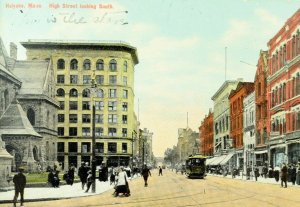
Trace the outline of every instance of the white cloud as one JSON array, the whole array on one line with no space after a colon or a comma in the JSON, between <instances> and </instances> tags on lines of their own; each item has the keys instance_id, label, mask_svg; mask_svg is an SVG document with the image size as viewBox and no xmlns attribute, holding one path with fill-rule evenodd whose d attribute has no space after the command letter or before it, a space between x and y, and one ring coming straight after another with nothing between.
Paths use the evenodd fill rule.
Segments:
<instances>
[{"instance_id":1,"label":"white cloud","mask_svg":"<svg viewBox=\"0 0 300 207\"><path fill-rule=\"evenodd\" d=\"M221 39L221 41L223 44L224 45L231 45L235 44L244 39L251 34L251 26L249 22L241 20L235 19L234 19L229 22L229 27L227 31L226 31Z\"/></svg>"},{"instance_id":2,"label":"white cloud","mask_svg":"<svg viewBox=\"0 0 300 207\"><path fill-rule=\"evenodd\" d=\"M281 24L281 22L278 17L274 15L268 11L264 9L260 8L259 8L254 11L254 14L259 17L262 22L268 24L272 24L274 26L278 26L278 28Z\"/></svg>"}]
</instances>

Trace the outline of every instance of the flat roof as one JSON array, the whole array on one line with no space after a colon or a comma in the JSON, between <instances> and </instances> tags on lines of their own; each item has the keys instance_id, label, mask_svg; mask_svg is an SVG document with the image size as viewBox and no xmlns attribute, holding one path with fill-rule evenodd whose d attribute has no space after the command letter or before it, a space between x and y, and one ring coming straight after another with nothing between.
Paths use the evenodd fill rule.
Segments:
<instances>
[{"instance_id":1,"label":"flat roof","mask_svg":"<svg viewBox=\"0 0 300 207\"><path fill-rule=\"evenodd\" d=\"M140 63L139 62L137 51L137 48L132 46L128 43L123 41L101 40L97 41L98 40L62 40L42 39L30 39L27 41L21 42L19 43L27 49L40 48L59 48L64 49L69 48L80 49L78 48L88 49L92 49L115 50L125 51L130 52L132 56L135 63L136 64Z\"/></svg>"}]
</instances>

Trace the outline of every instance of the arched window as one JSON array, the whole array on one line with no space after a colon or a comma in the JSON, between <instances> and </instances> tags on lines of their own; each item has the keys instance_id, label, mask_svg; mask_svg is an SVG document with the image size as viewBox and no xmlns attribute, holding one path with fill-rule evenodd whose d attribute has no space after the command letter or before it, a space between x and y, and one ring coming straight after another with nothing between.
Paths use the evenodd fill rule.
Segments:
<instances>
[{"instance_id":1,"label":"arched window","mask_svg":"<svg viewBox=\"0 0 300 207\"><path fill-rule=\"evenodd\" d=\"M88 89L84 89L82 93L82 96L85 97L90 97L90 90Z\"/></svg>"},{"instance_id":2,"label":"arched window","mask_svg":"<svg viewBox=\"0 0 300 207\"><path fill-rule=\"evenodd\" d=\"M48 109L47 114L47 127L49 127L50 117L50 113Z\"/></svg>"},{"instance_id":3,"label":"arched window","mask_svg":"<svg viewBox=\"0 0 300 207\"><path fill-rule=\"evenodd\" d=\"M57 69L65 69L65 63L64 59L59 59L57 62Z\"/></svg>"},{"instance_id":4,"label":"arched window","mask_svg":"<svg viewBox=\"0 0 300 207\"><path fill-rule=\"evenodd\" d=\"M73 89L70 90L69 96L72 97L77 97L78 95L78 94L77 90L73 88Z\"/></svg>"},{"instance_id":5,"label":"arched window","mask_svg":"<svg viewBox=\"0 0 300 207\"><path fill-rule=\"evenodd\" d=\"M30 107L27 111L27 117L33 127L35 124L35 113L33 109L31 108Z\"/></svg>"},{"instance_id":6,"label":"arched window","mask_svg":"<svg viewBox=\"0 0 300 207\"><path fill-rule=\"evenodd\" d=\"M117 69L117 61L114 59L112 59L109 63L109 67L110 71L116 71Z\"/></svg>"},{"instance_id":7,"label":"arched window","mask_svg":"<svg viewBox=\"0 0 300 207\"><path fill-rule=\"evenodd\" d=\"M124 61L124 72L128 72L127 71L128 66L127 61Z\"/></svg>"},{"instance_id":8,"label":"arched window","mask_svg":"<svg viewBox=\"0 0 300 207\"><path fill-rule=\"evenodd\" d=\"M5 111L8 106L9 104L9 93L7 88L4 92L4 109Z\"/></svg>"},{"instance_id":9,"label":"arched window","mask_svg":"<svg viewBox=\"0 0 300 207\"><path fill-rule=\"evenodd\" d=\"M85 59L83 65L84 70L90 70L91 68L91 61L89 59Z\"/></svg>"},{"instance_id":10,"label":"arched window","mask_svg":"<svg viewBox=\"0 0 300 207\"><path fill-rule=\"evenodd\" d=\"M65 95L65 91L61 88L60 87L57 91L57 96L60 97L64 97Z\"/></svg>"},{"instance_id":11,"label":"arched window","mask_svg":"<svg viewBox=\"0 0 300 207\"><path fill-rule=\"evenodd\" d=\"M104 91L102 89L98 89L100 90L97 90L96 95L96 97L101 98L105 97L104 96Z\"/></svg>"},{"instance_id":12,"label":"arched window","mask_svg":"<svg viewBox=\"0 0 300 207\"><path fill-rule=\"evenodd\" d=\"M78 63L77 59L72 59L70 63L70 69L75 70L79 69L78 68Z\"/></svg>"},{"instance_id":13,"label":"arched window","mask_svg":"<svg viewBox=\"0 0 300 207\"><path fill-rule=\"evenodd\" d=\"M35 161L39 161L38 155L38 151L37 146L34 146L33 149L33 156Z\"/></svg>"},{"instance_id":14,"label":"arched window","mask_svg":"<svg viewBox=\"0 0 300 207\"><path fill-rule=\"evenodd\" d=\"M104 63L102 59L98 59L100 60L97 60L96 65L96 70L104 70Z\"/></svg>"}]
</instances>

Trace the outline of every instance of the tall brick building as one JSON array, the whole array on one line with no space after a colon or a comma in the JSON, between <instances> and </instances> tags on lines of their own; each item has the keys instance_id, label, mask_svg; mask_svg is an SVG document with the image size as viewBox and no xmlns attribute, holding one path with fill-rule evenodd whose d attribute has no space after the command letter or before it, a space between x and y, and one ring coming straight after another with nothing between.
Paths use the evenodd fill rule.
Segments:
<instances>
[{"instance_id":1,"label":"tall brick building","mask_svg":"<svg viewBox=\"0 0 300 207\"><path fill-rule=\"evenodd\" d=\"M200 127L199 126L200 144L201 142L200 149L200 154L208 156L212 156L214 151L213 149L214 143L213 139L214 135L213 130L213 113L210 109L208 114L203 120Z\"/></svg>"},{"instance_id":2,"label":"tall brick building","mask_svg":"<svg viewBox=\"0 0 300 207\"><path fill-rule=\"evenodd\" d=\"M230 136L233 140L233 146L236 150L237 158L237 165L238 167L243 166L244 161L243 148L244 148L243 143L243 103L244 97L250 94L254 89L254 83L250 82L239 82L235 90L232 90L228 98L229 99L230 107Z\"/></svg>"},{"instance_id":3,"label":"tall brick building","mask_svg":"<svg viewBox=\"0 0 300 207\"><path fill-rule=\"evenodd\" d=\"M267 96L267 79L268 73L267 51L260 51L254 83L255 87L255 92L256 114L256 121L255 125L256 131L255 135L256 139L255 144L256 164L259 165L268 162L268 143L267 124L268 126L267 117L267 103L268 105Z\"/></svg>"},{"instance_id":4,"label":"tall brick building","mask_svg":"<svg viewBox=\"0 0 300 207\"><path fill-rule=\"evenodd\" d=\"M268 118L269 124L267 128L268 132L270 135L270 162L273 166L278 165L284 162L295 163L300 159L300 94L300 12L300 8L293 16L289 18L283 26L274 37L272 37L268 43L268 71L269 75L267 81L268 85L267 89L268 95L268 110L269 108Z\"/></svg>"}]
</instances>

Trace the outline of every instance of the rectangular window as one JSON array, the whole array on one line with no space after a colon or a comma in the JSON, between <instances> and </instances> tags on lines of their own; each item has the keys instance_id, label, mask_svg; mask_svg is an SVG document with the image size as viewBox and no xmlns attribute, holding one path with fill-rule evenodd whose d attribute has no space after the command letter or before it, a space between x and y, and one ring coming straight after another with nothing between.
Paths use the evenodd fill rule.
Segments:
<instances>
[{"instance_id":1,"label":"rectangular window","mask_svg":"<svg viewBox=\"0 0 300 207\"><path fill-rule=\"evenodd\" d=\"M81 147L81 152L83 153L87 153L91 152L91 143L89 142L82 142Z\"/></svg>"},{"instance_id":2,"label":"rectangular window","mask_svg":"<svg viewBox=\"0 0 300 207\"><path fill-rule=\"evenodd\" d=\"M57 128L58 134L58 136L64 136L64 127L59 127Z\"/></svg>"},{"instance_id":3,"label":"rectangular window","mask_svg":"<svg viewBox=\"0 0 300 207\"><path fill-rule=\"evenodd\" d=\"M58 121L59 123L63 123L65 119L65 118L64 114L58 114Z\"/></svg>"},{"instance_id":4,"label":"rectangular window","mask_svg":"<svg viewBox=\"0 0 300 207\"><path fill-rule=\"evenodd\" d=\"M91 136L90 128L88 127L83 127L82 130L82 136Z\"/></svg>"},{"instance_id":5,"label":"rectangular window","mask_svg":"<svg viewBox=\"0 0 300 207\"><path fill-rule=\"evenodd\" d=\"M115 143L108 143L108 152L111 153L116 153L117 151L117 144Z\"/></svg>"},{"instance_id":6,"label":"rectangular window","mask_svg":"<svg viewBox=\"0 0 300 207\"><path fill-rule=\"evenodd\" d=\"M110 75L109 78L109 84L114 85L118 84L117 83L117 76L115 75Z\"/></svg>"},{"instance_id":7,"label":"rectangular window","mask_svg":"<svg viewBox=\"0 0 300 207\"><path fill-rule=\"evenodd\" d=\"M127 153L127 143L122 143L122 153Z\"/></svg>"},{"instance_id":8,"label":"rectangular window","mask_svg":"<svg viewBox=\"0 0 300 207\"><path fill-rule=\"evenodd\" d=\"M70 114L69 117L69 122L72 123L77 123L78 121L77 114Z\"/></svg>"},{"instance_id":9,"label":"rectangular window","mask_svg":"<svg viewBox=\"0 0 300 207\"><path fill-rule=\"evenodd\" d=\"M78 108L78 106L77 101L70 101L69 104L69 109L72 110L77 110Z\"/></svg>"},{"instance_id":10,"label":"rectangular window","mask_svg":"<svg viewBox=\"0 0 300 207\"><path fill-rule=\"evenodd\" d=\"M69 152L78 152L78 143L76 142L69 142L68 144Z\"/></svg>"},{"instance_id":11,"label":"rectangular window","mask_svg":"<svg viewBox=\"0 0 300 207\"><path fill-rule=\"evenodd\" d=\"M82 104L82 109L85 110L90 110L90 102L88 101L83 101Z\"/></svg>"},{"instance_id":12,"label":"rectangular window","mask_svg":"<svg viewBox=\"0 0 300 207\"><path fill-rule=\"evenodd\" d=\"M122 128L122 137L127 137L127 128Z\"/></svg>"},{"instance_id":13,"label":"rectangular window","mask_svg":"<svg viewBox=\"0 0 300 207\"><path fill-rule=\"evenodd\" d=\"M127 77L125 76L123 76L123 85L126 86L127 86Z\"/></svg>"},{"instance_id":14,"label":"rectangular window","mask_svg":"<svg viewBox=\"0 0 300 207\"><path fill-rule=\"evenodd\" d=\"M90 123L91 121L91 115L89 114L82 114L82 123Z\"/></svg>"},{"instance_id":15,"label":"rectangular window","mask_svg":"<svg viewBox=\"0 0 300 207\"><path fill-rule=\"evenodd\" d=\"M104 151L104 143L96 143L95 150L96 153L103 153Z\"/></svg>"},{"instance_id":16,"label":"rectangular window","mask_svg":"<svg viewBox=\"0 0 300 207\"><path fill-rule=\"evenodd\" d=\"M57 75L57 83L62 83L62 85L65 81L64 75Z\"/></svg>"},{"instance_id":17,"label":"rectangular window","mask_svg":"<svg viewBox=\"0 0 300 207\"><path fill-rule=\"evenodd\" d=\"M78 82L78 76L76 75L70 75L70 83L73 84L77 84Z\"/></svg>"},{"instance_id":18,"label":"rectangular window","mask_svg":"<svg viewBox=\"0 0 300 207\"><path fill-rule=\"evenodd\" d=\"M108 135L111 136L117 136L117 129L115 128L108 128Z\"/></svg>"},{"instance_id":19,"label":"rectangular window","mask_svg":"<svg viewBox=\"0 0 300 207\"><path fill-rule=\"evenodd\" d=\"M99 127L95 128L95 136L100 137L98 136L103 136L103 128Z\"/></svg>"},{"instance_id":20,"label":"rectangular window","mask_svg":"<svg viewBox=\"0 0 300 207\"><path fill-rule=\"evenodd\" d=\"M60 110L64 110L65 108L65 106L64 101L59 101L59 108Z\"/></svg>"},{"instance_id":21,"label":"rectangular window","mask_svg":"<svg viewBox=\"0 0 300 207\"><path fill-rule=\"evenodd\" d=\"M127 102L123 102L122 105L122 109L123 111L127 111L128 109L128 103Z\"/></svg>"},{"instance_id":22,"label":"rectangular window","mask_svg":"<svg viewBox=\"0 0 300 207\"><path fill-rule=\"evenodd\" d=\"M95 117L95 123L103 123L103 114L96 114Z\"/></svg>"},{"instance_id":23,"label":"rectangular window","mask_svg":"<svg viewBox=\"0 0 300 207\"><path fill-rule=\"evenodd\" d=\"M69 127L69 135L72 136L77 136L77 127Z\"/></svg>"},{"instance_id":24,"label":"rectangular window","mask_svg":"<svg viewBox=\"0 0 300 207\"><path fill-rule=\"evenodd\" d=\"M116 98L117 97L117 93L116 95L117 91L116 89L109 89L109 98Z\"/></svg>"},{"instance_id":25,"label":"rectangular window","mask_svg":"<svg viewBox=\"0 0 300 207\"><path fill-rule=\"evenodd\" d=\"M102 101L96 101L95 104L95 109L98 110L102 110L100 111L104 110L104 102Z\"/></svg>"},{"instance_id":26,"label":"rectangular window","mask_svg":"<svg viewBox=\"0 0 300 207\"><path fill-rule=\"evenodd\" d=\"M66 143L62 142L57 142L57 152L64 152L64 144Z\"/></svg>"},{"instance_id":27,"label":"rectangular window","mask_svg":"<svg viewBox=\"0 0 300 207\"><path fill-rule=\"evenodd\" d=\"M127 100L128 96L128 90L123 90L123 98L126 98Z\"/></svg>"},{"instance_id":28,"label":"rectangular window","mask_svg":"<svg viewBox=\"0 0 300 207\"><path fill-rule=\"evenodd\" d=\"M117 115L115 114L108 114L108 122L111 123L117 123Z\"/></svg>"},{"instance_id":29,"label":"rectangular window","mask_svg":"<svg viewBox=\"0 0 300 207\"><path fill-rule=\"evenodd\" d=\"M90 84L91 82L91 76L89 75L83 75L83 84Z\"/></svg>"},{"instance_id":30,"label":"rectangular window","mask_svg":"<svg viewBox=\"0 0 300 207\"><path fill-rule=\"evenodd\" d=\"M102 75L96 75L96 83L100 85L103 85L104 83L104 76Z\"/></svg>"},{"instance_id":31,"label":"rectangular window","mask_svg":"<svg viewBox=\"0 0 300 207\"><path fill-rule=\"evenodd\" d=\"M127 124L127 115L122 115L122 122L123 124Z\"/></svg>"},{"instance_id":32,"label":"rectangular window","mask_svg":"<svg viewBox=\"0 0 300 207\"><path fill-rule=\"evenodd\" d=\"M111 111L116 111L117 109L117 102L115 101L109 101L108 104L108 110Z\"/></svg>"}]
</instances>

